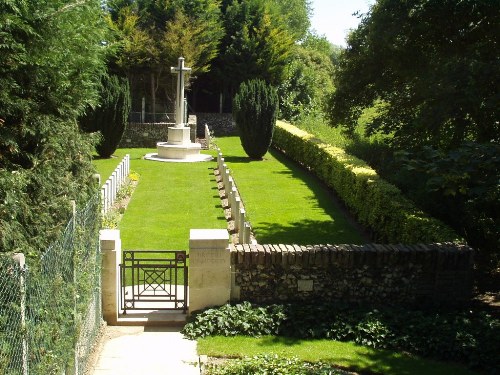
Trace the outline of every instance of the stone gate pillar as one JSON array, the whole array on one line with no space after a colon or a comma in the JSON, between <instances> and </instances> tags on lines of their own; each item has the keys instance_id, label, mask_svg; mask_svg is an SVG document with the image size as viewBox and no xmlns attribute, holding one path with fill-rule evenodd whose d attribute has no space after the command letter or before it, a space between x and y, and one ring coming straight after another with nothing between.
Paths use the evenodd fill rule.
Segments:
<instances>
[{"instance_id":1,"label":"stone gate pillar","mask_svg":"<svg viewBox=\"0 0 500 375\"><path fill-rule=\"evenodd\" d=\"M100 241L102 261L101 275L102 291L102 312L104 320L110 325L117 325L119 310L120 276L119 265L121 262L121 239L119 230L106 229L100 231Z\"/></svg>"},{"instance_id":2,"label":"stone gate pillar","mask_svg":"<svg viewBox=\"0 0 500 375\"><path fill-rule=\"evenodd\" d=\"M222 305L230 301L231 279L230 252L229 245L229 235L226 229L191 229L189 245L190 246L189 261L189 313L210 306Z\"/></svg>"}]
</instances>

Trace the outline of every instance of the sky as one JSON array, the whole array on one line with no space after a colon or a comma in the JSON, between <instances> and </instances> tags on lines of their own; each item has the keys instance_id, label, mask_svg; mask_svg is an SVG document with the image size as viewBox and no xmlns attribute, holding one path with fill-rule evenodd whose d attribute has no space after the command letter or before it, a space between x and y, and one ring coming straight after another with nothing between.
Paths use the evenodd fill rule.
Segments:
<instances>
[{"instance_id":1,"label":"sky","mask_svg":"<svg viewBox=\"0 0 500 375\"><path fill-rule=\"evenodd\" d=\"M353 29L357 27L359 19L351 14L357 11L365 14L368 10L370 5L374 4L376 0L312 0L313 16L311 20L311 27L315 30L318 35L325 35L331 43L346 47L345 39L349 29Z\"/></svg>"}]
</instances>

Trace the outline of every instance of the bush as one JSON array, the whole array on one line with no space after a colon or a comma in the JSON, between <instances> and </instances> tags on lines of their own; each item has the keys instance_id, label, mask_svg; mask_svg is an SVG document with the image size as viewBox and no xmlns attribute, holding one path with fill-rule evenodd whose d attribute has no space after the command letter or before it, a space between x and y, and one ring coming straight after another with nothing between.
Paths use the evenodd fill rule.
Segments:
<instances>
[{"instance_id":1,"label":"bush","mask_svg":"<svg viewBox=\"0 0 500 375\"><path fill-rule=\"evenodd\" d=\"M206 370L206 375L246 375L248 374L259 375L340 375L349 373L325 364L319 363L313 363L302 362L296 358L283 358L276 355L269 355L265 354L252 357L247 357L240 360L231 360L222 365L209 365Z\"/></svg>"},{"instance_id":2,"label":"bush","mask_svg":"<svg viewBox=\"0 0 500 375\"><path fill-rule=\"evenodd\" d=\"M100 105L85 116L80 119L80 125L86 132L101 132L102 136L101 140L96 146L96 150L100 157L107 158L111 156L116 150L123 135L130 111L131 106L130 91L129 83L127 78L120 77L113 75L102 79L102 84L101 101Z\"/></svg>"},{"instance_id":3,"label":"bush","mask_svg":"<svg viewBox=\"0 0 500 375\"><path fill-rule=\"evenodd\" d=\"M290 158L303 164L334 190L361 224L371 229L374 233L375 241L412 244L417 243L450 242L464 242L453 230L441 222L427 215L416 207L411 201L404 197L401 191L378 176L376 172L361 160L348 154L342 149L326 144L304 131L283 122L278 122L273 141L273 145L284 152Z\"/></svg>"},{"instance_id":4,"label":"bush","mask_svg":"<svg viewBox=\"0 0 500 375\"><path fill-rule=\"evenodd\" d=\"M217 308L212 308L192 315L190 322L183 329L183 334L187 337L191 339L215 335L228 336L245 335L256 336L277 334L279 326L284 316L279 306L257 307L248 302L244 302L236 305L227 305Z\"/></svg>"},{"instance_id":5,"label":"bush","mask_svg":"<svg viewBox=\"0 0 500 375\"><path fill-rule=\"evenodd\" d=\"M469 243L479 251L476 260L486 272L500 268L500 187L499 183L500 169L500 145L489 143L482 144L471 142L465 142L456 148L443 152L433 147L425 147L418 152L401 151L397 153L398 161L397 167L401 171L396 182L404 190L425 209L464 233ZM417 177L421 184L414 184Z\"/></svg>"},{"instance_id":6,"label":"bush","mask_svg":"<svg viewBox=\"0 0 500 375\"><path fill-rule=\"evenodd\" d=\"M465 363L471 367L495 372L499 370L499 360L497 353L500 343L500 321L481 311L469 310L439 310L409 311L395 308L379 310L343 305L311 305L301 304L258 306L246 302L234 306L228 305L207 310L196 315L194 319L184 327L183 333L191 339L212 335L232 336L237 335L257 336L270 334L305 339L322 339L326 338L339 341L348 341L378 349L390 349L443 360L450 360Z\"/></svg>"},{"instance_id":7,"label":"bush","mask_svg":"<svg viewBox=\"0 0 500 375\"><path fill-rule=\"evenodd\" d=\"M253 159L261 159L268 150L271 144L278 111L278 98L276 90L261 80L250 80L250 81L242 83L233 101L233 116L240 133L240 137L243 148L249 157Z\"/></svg>"}]
</instances>

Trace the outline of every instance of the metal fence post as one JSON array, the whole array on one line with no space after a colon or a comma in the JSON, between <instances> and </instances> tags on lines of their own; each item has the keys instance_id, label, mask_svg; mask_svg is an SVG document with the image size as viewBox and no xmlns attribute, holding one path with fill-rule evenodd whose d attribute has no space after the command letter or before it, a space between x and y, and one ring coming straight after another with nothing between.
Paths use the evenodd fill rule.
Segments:
<instances>
[{"instance_id":1,"label":"metal fence post","mask_svg":"<svg viewBox=\"0 0 500 375\"><path fill-rule=\"evenodd\" d=\"M77 253L76 248L73 244L72 264L73 282L74 289L73 296L73 320L75 332L78 330L77 321L78 310L77 309L77 292L76 294L77 286L77 273L76 269L77 259ZM77 218L76 201L71 199L72 213L72 226L73 224L72 233L73 236L76 230L77 222ZM79 361L77 348L74 344L74 374L77 375L79 374ZM76 344L76 339L74 343Z\"/></svg>"},{"instance_id":2,"label":"metal fence post","mask_svg":"<svg viewBox=\"0 0 500 375\"><path fill-rule=\"evenodd\" d=\"M28 348L27 336L26 327L26 296L25 273L26 268L25 265L25 255L21 253L17 253L12 256L12 258L17 264L20 270L19 278L20 294L20 312L22 335L22 375L29 375Z\"/></svg>"}]
</instances>

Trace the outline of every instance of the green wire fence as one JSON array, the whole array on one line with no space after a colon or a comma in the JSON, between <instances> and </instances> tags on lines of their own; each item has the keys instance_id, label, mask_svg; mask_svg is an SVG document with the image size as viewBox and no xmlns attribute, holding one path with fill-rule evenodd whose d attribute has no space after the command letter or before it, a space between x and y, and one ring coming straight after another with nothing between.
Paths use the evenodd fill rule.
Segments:
<instances>
[{"instance_id":1,"label":"green wire fence","mask_svg":"<svg viewBox=\"0 0 500 375\"><path fill-rule=\"evenodd\" d=\"M84 374L88 366L88 359L102 324L101 309L100 255L99 246L100 206L99 197L95 195L82 210L76 212L58 240L48 248L38 262L32 261L33 264L24 264L24 258L22 254L0 257L0 375L13 375Z\"/></svg>"}]
</instances>

